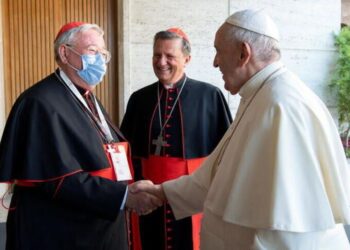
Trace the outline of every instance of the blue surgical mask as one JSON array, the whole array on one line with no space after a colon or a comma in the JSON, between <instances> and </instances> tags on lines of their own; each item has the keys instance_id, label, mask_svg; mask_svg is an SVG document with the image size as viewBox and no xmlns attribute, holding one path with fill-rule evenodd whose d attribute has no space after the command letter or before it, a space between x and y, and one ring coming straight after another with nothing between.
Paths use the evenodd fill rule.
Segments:
<instances>
[{"instance_id":1,"label":"blue surgical mask","mask_svg":"<svg viewBox=\"0 0 350 250\"><path fill-rule=\"evenodd\" d=\"M99 53L95 54L96 55L87 54L83 54L81 55L71 47L67 47L69 48L75 53L81 57L82 63L82 69L80 69L80 70L76 68L68 62L68 65L72 68L76 70L78 74L88 85L93 86L94 86L101 82L106 72L107 67L106 64L104 57Z\"/></svg>"},{"instance_id":2,"label":"blue surgical mask","mask_svg":"<svg viewBox=\"0 0 350 250\"><path fill-rule=\"evenodd\" d=\"M78 75L90 86L94 86L101 82L106 72L107 67L105 61L103 57L100 53L95 54L97 55L93 55L85 54L81 55L82 63L83 67L82 69L77 71Z\"/></svg>"}]
</instances>

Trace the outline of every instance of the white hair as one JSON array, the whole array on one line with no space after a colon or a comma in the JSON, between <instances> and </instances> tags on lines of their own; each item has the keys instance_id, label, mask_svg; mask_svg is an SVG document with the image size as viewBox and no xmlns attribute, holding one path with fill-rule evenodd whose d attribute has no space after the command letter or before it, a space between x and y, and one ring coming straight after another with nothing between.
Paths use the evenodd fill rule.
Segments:
<instances>
[{"instance_id":1,"label":"white hair","mask_svg":"<svg viewBox=\"0 0 350 250\"><path fill-rule=\"evenodd\" d=\"M88 24L88 23L77 27L69 30L64 33L57 38L54 43L54 53L56 61L60 60L58 49L63 44L70 44L74 43L77 35L78 34L90 29L94 29L95 30L102 36L104 35L104 31L96 24Z\"/></svg>"},{"instance_id":2,"label":"white hair","mask_svg":"<svg viewBox=\"0 0 350 250\"><path fill-rule=\"evenodd\" d=\"M260 61L265 62L270 62L268 61L279 59L281 55L280 49L278 41L270 37L253 32L236 26L230 25L231 26L229 30L226 34L225 39L230 42L244 42L248 43L251 47L254 57Z\"/></svg>"}]
</instances>

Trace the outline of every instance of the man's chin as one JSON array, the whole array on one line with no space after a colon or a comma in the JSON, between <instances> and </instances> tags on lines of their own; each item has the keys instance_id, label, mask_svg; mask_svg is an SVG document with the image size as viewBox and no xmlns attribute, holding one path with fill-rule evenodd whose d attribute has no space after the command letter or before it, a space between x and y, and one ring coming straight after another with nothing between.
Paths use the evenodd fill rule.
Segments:
<instances>
[{"instance_id":1,"label":"man's chin","mask_svg":"<svg viewBox=\"0 0 350 250\"><path fill-rule=\"evenodd\" d=\"M167 75L163 74L156 74L156 75L159 80L159 81L164 82L165 80L165 82L169 80L169 77Z\"/></svg>"},{"instance_id":2,"label":"man's chin","mask_svg":"<svg viewBox=\"0 0 350 250\"><path fill-rule=\"evenodd\" d=\"M235 90L233 91L229 91L231 95L235 95L240 91Z\"/></svg>"},{"instance_id":3,"label":"man's chin","mask_svg":"<svg viewBox=\"0 0 350 250\"><path fill-rule=\"evenodd\" d=\"M228 84L225 83L224 88L233 95L236 95L239 91L239 89L233 88L233 87L228 85Z\"/></svg>"},{"instance_id":4,"label":"man's chin","mask_svg":"<svg viewBox=\"0 0 350 250\"><path fill-rule=\"evenodd\" d=\"M159 77L158 75L158 79L161 83L166 84L170 82L169 78L167 77Z\"/></svg>"}]
</instances>

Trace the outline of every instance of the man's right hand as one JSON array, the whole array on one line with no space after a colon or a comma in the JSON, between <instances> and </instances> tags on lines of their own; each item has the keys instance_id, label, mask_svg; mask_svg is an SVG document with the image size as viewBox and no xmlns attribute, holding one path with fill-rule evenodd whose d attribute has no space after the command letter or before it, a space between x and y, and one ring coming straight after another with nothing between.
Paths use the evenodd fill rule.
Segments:
<instances>
[{"instance_id":1,"label":"man's right hand","mask_svg":"<svg viewBox=\"0 0 350 250\"><path fill-rule=\"evenodd\" d=\"M126 207L134 211L139 215L145 215L150 213L157 208L163 205L163 199L157 196L158 192L155 192L156 186L151 181L147 180L142 180L129 185L128 188L128 194L126 202Z\"/></svg>"}]
</instances>

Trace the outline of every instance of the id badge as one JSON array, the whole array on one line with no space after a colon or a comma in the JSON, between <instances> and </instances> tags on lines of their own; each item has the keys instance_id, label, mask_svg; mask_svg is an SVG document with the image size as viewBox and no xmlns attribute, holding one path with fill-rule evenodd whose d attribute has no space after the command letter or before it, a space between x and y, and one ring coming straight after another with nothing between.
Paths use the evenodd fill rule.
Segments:
<instances>
[{"instance_id":1,"label":"id badge","mask_svg":"<svg viewBox=\"0 0 350 250\"><path fill-rule=\"evenodd\" d=\"M124 145L116 143L112 146L114 147L108 146L108 152L109 152L113 167L118 181L123 181L132 180L132 176L130 170L127 158L127 153Z\"/></svg>"}]
</instances>

